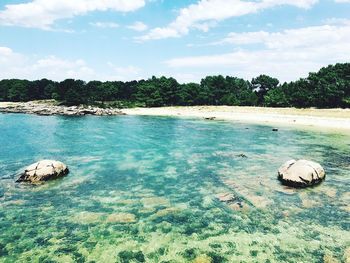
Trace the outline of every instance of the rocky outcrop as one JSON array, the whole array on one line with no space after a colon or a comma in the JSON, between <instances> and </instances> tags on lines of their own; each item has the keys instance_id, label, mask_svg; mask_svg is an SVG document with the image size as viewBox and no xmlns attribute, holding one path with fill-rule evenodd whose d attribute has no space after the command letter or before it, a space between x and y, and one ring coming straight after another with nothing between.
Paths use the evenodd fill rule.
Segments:
<instances>
[{"instance_id":1,"label":"rocky outcrop","mask_svg":"<svg viewBox=\"0 0 350 263\"><path fill-rule=\"evenodd\" d=\"M242 153L235 156L237 157L244 158L248 158L248 156Z\"/></svg>"},{"instance_id":2,"label":"rocky outcrop","mask_svg":"<svg viewBox=\"0 0 350 263\"><path fill-rule=\"evenodd\" d=\"M69 170L67 166L61 162L52 160L42 160L27 167L23 173L22 173L17 181L18 182L40 183L41 182L59 178L64 176L68 174Z\"/></svg>"},{"instance_id":3,"label":"rocky outcrop","mask_svg":"<svg viewBox=\"0 0 350 263\"><path fill-rule=\"evenodd\" d=\"M249 207L249 205L241 198L237 196L232 193L221 193L217 195L216 196L217 200L218 200L223 203L225 203L229 207L234 210L239 211L248 211Z\"/></svg>"},{"instance_id":4,"label":"rocky outcrop","mask_svg":"<svg viewBox=\"0 0 350 263\"><path fill-rule=\"evenodd\" d=\"M126 115L118 109L108 108L102 108L87 106L88 107L82 106L60 106L52 105L44 103L26 102L20 102L18 103L8 103L5 105L0 105L0 112L9 113L21 113L41 115L64 115L73 116L96 115L101 116L112 115Z\"/></svg>"},{"instance_id":5,"label":"rocky outcrop","mask_svg":"<svg viewBox=\"0 0 350 263\"><path fill-rule=\"evenodd\" d=\"M289 186L298 187L306 187L318 184L325 179L325 171L320 164L311 161L305 160L290 160L281 166L278 171L278 179L284 184Z\"/></svg>"}]
</instances>

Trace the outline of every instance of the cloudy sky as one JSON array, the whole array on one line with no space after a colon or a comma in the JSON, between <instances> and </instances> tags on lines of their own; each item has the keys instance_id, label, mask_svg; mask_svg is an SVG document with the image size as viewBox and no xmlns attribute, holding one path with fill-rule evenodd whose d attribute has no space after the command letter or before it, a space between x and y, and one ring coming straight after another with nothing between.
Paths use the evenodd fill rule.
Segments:
<instances>
[{"instance_id":1,"label":"cloudy sky","mask_svg":"<svg viewBox=\"0 0 350 263\"><path fill-rule=\"evenodd\" d=\"M146 78L153 76L173 76L181 82L198 81L204 76L218 74L236 76L249 79L263 73L276 77L283 81L294 80L331 63L342 62L350 62L350 0L175 0L3 0L0 3L0 78L17 78L36 79L47 78L58 80L69 78L109 80L126 80Z\"/></svg>"}]
</instances>

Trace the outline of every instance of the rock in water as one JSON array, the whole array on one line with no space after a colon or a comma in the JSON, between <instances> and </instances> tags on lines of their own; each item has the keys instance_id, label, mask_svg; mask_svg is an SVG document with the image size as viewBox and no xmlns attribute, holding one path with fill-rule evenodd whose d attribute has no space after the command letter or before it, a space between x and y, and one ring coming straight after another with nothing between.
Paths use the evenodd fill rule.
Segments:
<instances>
[{"instance_id":1,"label":"rock in water","mask_svg":"<svg viewBox=\"0 0 350 263\"><path fill-rule=\"evenodd\" d=\"M284 184L289 186L298 187L305 187L314 185L320 183L325 177L325 172L321 165L315 162L310 161L306 160L290 160L281 166L278 171L278 179Z\"/></svg>"},{"instance_id":2,"label":"rock in water","mask_svg":"<svg viewBox=\"0 0 350 263\"><path fill-rule=\"evenodd\" d=\"M37 183L54 179L65 176L69 173L69 170L67 166L61 162L52 160L42 160L27 167L23 173L22 173L17 181L18 182L24 182Z\"/></svg>"}]
</instances>

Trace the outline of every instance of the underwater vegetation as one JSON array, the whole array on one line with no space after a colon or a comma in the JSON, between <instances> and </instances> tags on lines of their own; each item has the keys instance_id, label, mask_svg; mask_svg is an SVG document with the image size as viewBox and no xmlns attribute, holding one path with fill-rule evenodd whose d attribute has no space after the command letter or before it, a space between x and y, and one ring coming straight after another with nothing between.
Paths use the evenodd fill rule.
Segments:
<instances>
[{"instance_id":1,"label":"underwater vegetation","mask_svg":"<svg viewBox=\"0 0 350 263\"><path fill-rule=\"evenodd\" d=\"M118 116L114 117L45 117L7 114L0 116L0 256L0 262L191 262L199 263L234 262L350 262L349 212L350 196L349 188L350 174L350 135L308 130L297 130L283 127L277 132L272 132L271 127L239 123L171 118ZM294 189L283 186L277 179L277 168L287 160L302 158L313 160L322 164L327 173L326 181L317 186L306 189ZM36 186L15 183L16 175L23 167L38 160L47 158L59 160L69 165L70 173L67 177Z\"/></svg>"}]
</instances>

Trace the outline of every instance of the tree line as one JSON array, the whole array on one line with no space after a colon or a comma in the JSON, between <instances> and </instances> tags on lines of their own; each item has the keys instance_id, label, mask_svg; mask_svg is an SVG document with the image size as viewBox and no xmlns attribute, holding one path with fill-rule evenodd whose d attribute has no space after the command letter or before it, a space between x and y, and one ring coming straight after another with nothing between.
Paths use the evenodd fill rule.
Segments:
<instances>
[{"instance_id":1,"label":"tree line","mask_svg":"<svg viewBox=\"0 0 350 263\"><path fill-rule=\"evenodd\" d=\"M54 99L65 105L81 105L79 104L119 107L127 107L140 106L149 107L172 106L217 105L248 106L293 107L314 107L321 108L350 107L350 63L340 63L322 68L317 73L309 73L308 78L302 78L296 81L281 84L278 79L265 75L261 75L249 81L241 78L226 76L208 76L202 79L200 83L179 84L175 78L155 77L145 80L124 82L120 81L95 81L85 82L81 80L67 79L61 82L57 82L46 79L32 81L16 79L5 79L0 81L0 101L24 101Z\"/></svg>"}]
</instances>

